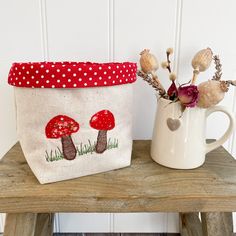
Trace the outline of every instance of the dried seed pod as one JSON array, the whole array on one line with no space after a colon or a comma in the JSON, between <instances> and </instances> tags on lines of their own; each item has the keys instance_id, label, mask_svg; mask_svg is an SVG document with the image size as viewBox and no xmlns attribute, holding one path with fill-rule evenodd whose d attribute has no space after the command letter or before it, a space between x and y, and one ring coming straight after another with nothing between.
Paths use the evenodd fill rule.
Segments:
<instances>
[{"instance_id":1,"label":"dried seed pod","mask_svg":"<svg viewBox=\"0 0 236 236\"><path fill-rule=\"evenodd\" d=\"M173 54L173 48L168 48L166 51L166 53L170 55L171 54Z\"/></svg>"},{"instance_id":2,"label":"dried seed pod","mask_svg":"<svg viewBox=\"0 0 236 236\"><path fill-rule=\"evenodd\" d=\"M143 72L147 74L151 74L154 75L157 70L158 70L159 66L158 62L155 56L149 52L151 50L147 49L145 49L139 54L141 55L140 60L140 65Z\"/></svg>"},{"instance_id":3,"label":"dried seed pod","mask_svg":"<svg viewBox=\"0 0 236 236\"><path fill-rule=\"evenodd\" d=\"M197 106L203 108L207 108L213 106L217 104L224 98L225 92L227 92L229 87L225 81L208 80L208 81L202 83L198 85L199 94L199 98Z\"/></svg>"},{"instance_id":4,"label":"dried seed pod","mask_svg":"<svg viewBox=\"0 0 236 236\"><path fill-rule=\"evenodd\" d=\"M192 60L192 66L194 70L199 70L200 72L204 71L208 69L212 61L213 54L211 49L209 48L201 50L196 54Z\"/></svg>"},{"instance_id":5,"label":"dried seed pod","mask_svg":"<svg viewBox=\"0 0 236 236\"><path fill-rule=\"evenodd\" d=\"M167 61L163 61L161 64L161 65L163 69L167 69L168 65L168 62Z\"/></svg>"},{"instance_id":6,"label":"dried seed pod","mask_svg":"<svg viewBox=\"0 0 236 236\"><path fill-rule=\"evenodd\" d=\"M175 81L177 77L175 73L171 73L169 74L169 78L171 81Z\"/></svg>"}]
</instances>

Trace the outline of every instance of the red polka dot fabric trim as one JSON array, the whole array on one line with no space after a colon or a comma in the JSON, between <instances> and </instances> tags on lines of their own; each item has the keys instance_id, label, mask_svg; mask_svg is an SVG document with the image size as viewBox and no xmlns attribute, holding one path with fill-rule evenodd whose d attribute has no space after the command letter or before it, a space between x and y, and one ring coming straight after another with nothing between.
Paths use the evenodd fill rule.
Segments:
<instances>
[{"instance_id":1,"label":"red polka dot fabric trim","mask_svg":"<svg viewBox=\"0 0 236 236\"><path fill-rule=\"evenodd\" d=\"M136 81L136 77L137 67L136 63L125 62L123 63L97 63L85 62L87 63L79 62L31 62L27 63L13 63L9 73L8 79L8 83L13 86L19 87L36 88L83 88L88 87L111 86L132 83Z\"/></svg>"}]
</instances>

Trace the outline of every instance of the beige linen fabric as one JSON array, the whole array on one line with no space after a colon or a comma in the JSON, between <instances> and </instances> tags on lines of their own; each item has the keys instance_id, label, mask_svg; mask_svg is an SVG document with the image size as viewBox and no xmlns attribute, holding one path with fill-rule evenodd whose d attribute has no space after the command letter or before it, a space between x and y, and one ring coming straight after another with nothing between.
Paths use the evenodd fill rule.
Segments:
<instances>
[{"instance_id":1,"label":"beige linen fabric","mask_svg":"<svg viewBox=\"0 0 236 236\"><path fill-rule=\"evenodd\" d=\"M132 83L118 86L74 89L57 89L23 88L15 87L15 93L17 109L17 129L20 142L27 161L30 167L41 184L48 183L70 179L125 167L130 165L132 144L131 131L132 115ZM65 115L70 117L80 124L80 128L78 132L72 134L71 137L75 145L78 149L85 144L89 146L89 140L92 144L97 140L98 131L90 127L89 121L94 114L101 110L108 110L113 113L115 120L115 127L107 132L107 138L113 144L118 142L118 146L106 150L101 154L94 152L81 155L77 154L74 160L61 159L52 161L47 161L47 152L49 156L54 156L55 151L62 150L62 146L61 139L50 139L45 136L45 128L48 122L54 117L58 115Z\"/></svg>"}]
</instances>

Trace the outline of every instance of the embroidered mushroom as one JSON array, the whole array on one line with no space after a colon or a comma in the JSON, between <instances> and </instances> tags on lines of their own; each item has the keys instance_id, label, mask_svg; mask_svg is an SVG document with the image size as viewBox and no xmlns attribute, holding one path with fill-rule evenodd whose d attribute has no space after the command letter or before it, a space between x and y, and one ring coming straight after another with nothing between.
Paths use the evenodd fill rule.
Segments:
<instances>
[{"instance_id":1,"label":"embroidered mushroom","mask_svg":"<svg viewBox=\"0 0 236 236\"><path fill-rule=\"evenodd\" d=\"M98 153L102 153L106 150L107 146L107 132L108 130L112 130L115 126L115 119L113 114L108 110L102 110L93 115L90 121L90 126L95 129L98 130L99 130L97 138L96 151Z\"/></svg>"},{"instance_id":2,"label":"embroidered mushroom","mask_svg":"<svg viewBox=\"0 0 236 236\"><path fill-rule=\"evenodd\" d=\"M76 155L76 149L72 139L71 136L72 133L76 133L79 129L79 124L73 119L67 116L63 115L58 115L51 119L46 126L45 131L47 139L48 138L56 139L61 138L62 148L63 154L65 159L70 160L71 160L75 159Z\"/></svg>"}]
</instances>

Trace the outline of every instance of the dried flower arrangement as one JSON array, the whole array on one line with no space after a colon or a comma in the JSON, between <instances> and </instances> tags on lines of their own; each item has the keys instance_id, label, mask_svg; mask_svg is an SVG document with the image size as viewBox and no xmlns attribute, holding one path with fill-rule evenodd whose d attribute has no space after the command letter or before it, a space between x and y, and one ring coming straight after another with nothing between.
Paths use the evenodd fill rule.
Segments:
<instances>
[{"instance_id":1,"label":"dried flower arrangement","mask_svg":"<svg viewBox=\"0 0 236 236\"><path fill-rule=\"evenodd\" d=\"M175 102L179 101L183 107L183 111L186 107L193 107L208 108L217 104L223 99L225 94L229 89L230 85L236 86L236 81L229 80L225 81L221 80L222 74L222 66L218 55L213 55L213 51L209 48L203 49L196 53L192 60L193 73L193 77L189 82L184 84L177 87L176 80L177 77L175 73L172 72L170 56L174 53L172 48L168 48L166 51L166 61L162 62L161 65L163 69L168 69L169 77L171 84L167 91L165 89L162 85L157 75L157 71L159 68L159 64L157 59L148 49L144 49L140 54L140 62L141 70L138 71L138 76L142 77L143 79L157 91L160 97L170 100L170 102ZM200 83L199 86L195 85L197 78L201 72L207 71L211 64L213 60L214 62L216 71L213 77L209 80L205 82Z\"/></svg>"}]
</instances>

